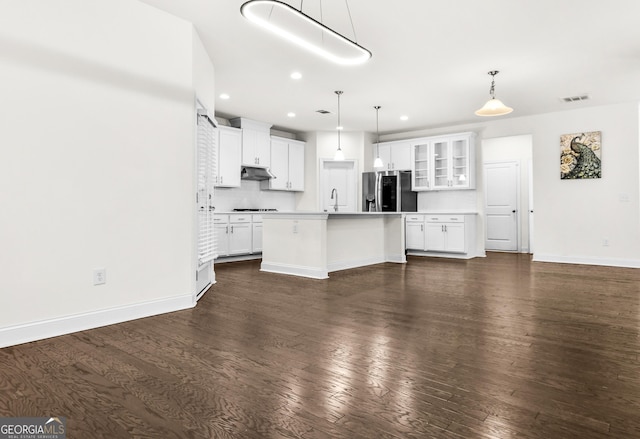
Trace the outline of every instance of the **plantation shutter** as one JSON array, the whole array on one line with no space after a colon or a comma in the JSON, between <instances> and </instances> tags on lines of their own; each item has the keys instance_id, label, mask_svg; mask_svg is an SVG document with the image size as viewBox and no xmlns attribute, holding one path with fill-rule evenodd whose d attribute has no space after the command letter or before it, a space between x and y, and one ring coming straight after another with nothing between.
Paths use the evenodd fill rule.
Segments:
<instances>
[{"instance_id":1,"label":"plantation shutter","mask_svg":"<svg viewBox=\"0 0 640 439\"><path fill-rule=\"evenodd\" d=\"M214 213L214 180L217 161L216 150L216 129L212 120L207 116L206 111L198 111L197 138L197 193L196 197L198 214L198 238L197 242L198 260L200 265L207 263L215 258L215 233L213 217Z\"/></svg>"}]
</instances>

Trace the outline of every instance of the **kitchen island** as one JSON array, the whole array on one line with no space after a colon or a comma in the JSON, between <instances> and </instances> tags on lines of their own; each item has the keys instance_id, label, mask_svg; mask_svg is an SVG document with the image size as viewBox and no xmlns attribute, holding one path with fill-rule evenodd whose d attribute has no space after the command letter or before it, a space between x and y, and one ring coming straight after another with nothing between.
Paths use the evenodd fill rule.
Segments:
<instances>
[{"instance_id":1,"label":"kitchen island","mask_svg":"<svg viewBox=\"0 0 640 439\"><path fill-rule=\"evenodd\" d=\"M337 212L269 212L263 214L263 243L261 271L272 272L321 279L328 278L330 272L386 262L406 263L405 246L405 214L396 212L365 212L359 213Z\"/></svg>"}]
</instances>

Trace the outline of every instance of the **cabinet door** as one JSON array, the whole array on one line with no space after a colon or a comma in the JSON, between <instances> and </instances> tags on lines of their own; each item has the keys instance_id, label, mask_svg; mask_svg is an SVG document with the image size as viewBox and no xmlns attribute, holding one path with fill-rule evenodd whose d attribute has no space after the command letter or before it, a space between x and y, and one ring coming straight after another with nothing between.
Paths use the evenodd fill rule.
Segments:
<instances>
[{"instance_id":1,"label":"cabinet door","mask_svg":"<svg viewBox=\"0 0 640 439\"><path fill-rule=\"evenodd\" d=\"M411 170L411 144L408 142L400 142L392 144L391 153L391 157L392 169L397 170Z\"/></svg>"},{"instance_id":2,"label":"cabinet door","mask_svg":"<svg viewBox=\"0 0 640 439\"><path fill-rule=\"evenodd\" d=\"M229 255L229 228L228 223L224 222L225 223L215 224L215 249L216 257L223 257Z\"/></svg>"},{"instance_id":3,"label":"cabinet door","mask_svg":"<svg viewBox=\"0 0 640 439\"><path fill-rule=\"evenodd\" d=\"M406 249L423 250L425 249L425 235L424 222L413 222L407 221L405 231L406 229Z\"/></svg>"},{"instance_id":4,"label":"cabinet door","mask_svg":"<svg viewBox=\"0 0 640 439\"><path fill-rule=\"evenodd\" d=\"M289 168L289 190L296 191L304 191L304 183L305 175L304 171L305 165L305 143L289 143L289 160L288 164Z\"/></svg>"},{"instance_id":5,"label":"cabinet door","mask_svg":"<svg viewBox=\"0 0 640 439\"><path fill-rule=\"evenodd\" d=\"M229 255L246 254L251 253L252 247L251 239L252 237L252 232L251 223L247 222L248 223L229 223Z\"/></svg>"},{"instance_id":6,"label":"cabinet door","mask_svg":"<svg viewBox=\"0 0 640 439\"><path fill-rule=\"evenodd\" d=\"M271 167L271 139L269 131L257 131L255 139L255 153L256 157L257 165L261 167Z\"/></svg>"},{"instance_id":7,"label":"cabinet door","mask_svg":"<svg viewBox=\"0 0 640 439\"><path fill-rule=\"evenodd\" d=\"M241 130L233 128L219 127L219 134L218 177L216 184L219 187L240 187L241 150L242 148L242 134Z\"/></svg>"},{"instance_id":8,"label":"cabinet door","mask_svg":"<svg viewBox=\"0 0 640 439\"><path fill-rule=\"evenodd\" d=\"M459 252L463 253L466 251L465 242L465 228L464 223L445 223L446 245L446 251L453 252Z\"/></svg>"},{"instance_id":9,"label":"cabinet door","mask_svg":"<svg viewBox=\"0 0 640 439\"><path fill-rule=\"evenodd\" d=\"M427 140L417 143L411 144L412 160L413 164L412 181L412 191L423 191L431 189L431 146Z\"/></svg>"},{"instance_id":10,"label":"cabinet door","mask_svg":"<svg viewBox=\"0 0 640 439\"><path fill-rule=\"evenodd\" d=\"M432 251L445 251L446 249L445 240L444 223L431 223L427 222L425 227L426 231L425 242L425 250Z\"/></svg>"},{"instance_id":11,"label":"cabinet door","mask_svg":"<svg viewBox=\"0 0 640 439\"><path fill-rule=\"evenodd\" d=\"M470 171L470 150L469 137L453 138L450 143L451 149L451 177L450 175L451 186L455 188L469 188L471 180Z\"/></svg>"},{"instance_id":12,"label":"cabinet door","mask_svg":"<svg viewBox=\"0 0 640 439\"><path fill-rule=\"evenodd\" d=\"M242 166L257 166L257 158L255 153L258 133L258 131L246 128L242 128Z\"/></svg>"},{"instance_id":13,"label":"cabinet door","mask_svg":"<svg viewBox=\"0 0 640 439\"><path fill-rule=\"evenodd\" d=\"M253 227L252 234L252 253L258 253L262 252L262 223L255 223L251 226Z\"/></svg>"},{"instance_id":14,"label":"cabinet door","mask_svg":"<svg viewBox=\"0 0 640 439\"><path fill-rule=\"evenodd\" d=\"M269 180L269 189L276 190L287 190L289 185L289 146L287 141L273 138L271 140L271 160L272 166L270 167L271 173L275 175L276 178Z\"/></svg>"},{"instance_id":15,"label":"cabinet door","mask_svg":"<svg viewBox=\"0 0 640 439\"><path fill-rule=\"evenodd\" d=\"M433 161L433 189L447 189L450 185L450 153L449 146L450 144L448 140L442 139L444 140L437 140L432 143Z\"/></svg>"}]
</instances>

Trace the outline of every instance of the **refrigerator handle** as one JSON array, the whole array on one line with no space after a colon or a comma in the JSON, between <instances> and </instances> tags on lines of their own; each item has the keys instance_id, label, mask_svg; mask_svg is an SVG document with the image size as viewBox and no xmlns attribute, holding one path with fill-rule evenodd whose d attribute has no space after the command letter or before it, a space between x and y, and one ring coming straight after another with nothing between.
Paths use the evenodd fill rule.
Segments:
<instances>
[{"instance_id":1,"label":"refrigerator handle","mask_svg":"<svg viewBox=\"0 0 640 439\"><path fill-rule=\"evenodd\" d=\"M378 172L376 174L376 180L375 184L376 196L375 204L377 213L382 211L382 185L381 178L382 174Z\"/></svg>"}]
</instances>

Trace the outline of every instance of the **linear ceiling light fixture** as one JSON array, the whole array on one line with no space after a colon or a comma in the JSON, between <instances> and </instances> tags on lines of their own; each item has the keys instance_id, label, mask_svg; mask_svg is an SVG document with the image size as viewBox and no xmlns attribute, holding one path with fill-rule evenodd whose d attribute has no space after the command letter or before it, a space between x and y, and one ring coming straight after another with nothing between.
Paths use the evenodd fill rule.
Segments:
<instances>
[{"instance_id":1,"label":"linear ceiling light fixture","mask_svg":"<svg viewBox=\"0 0 640 439\"><path fill-rule=\"evenodd\" d=\"M372 55L370 51L311 17L281 1L275 0L251 0L244 3L240 9L242 15L250 21L309 51L336 63L344 65L353 65L360 64L370 59ZM347 9L355 37L355 31L347 2ZM322 31L319 36L317 32L318 28Z\"/></svg>"},{"instance_id":2,"label":"linear ceiling light fixture","mask_svg":"<svg viewBox=\"0 0 640 439\"><path fill-rule=\"evenodd\" d=\"M338 98L338 109L337 113L338 117L338 124L337 128L338 138L338 146L333 160L340 161L345 160L344 152L342 151L340 142L341 138L341 132L342 128L340 121L340 97L343 93L343 91L334 91Z\"/></svg>"},{"instance_id":3,"label":"linear ceiling light fixture","mask_svg":"<svg viewBox=\"0 0 640 439\"><path fill-rule=\"evenodd\" d=\"M382 159L380 158L379 151L379 117L378 117L380 106L373 106L376 111L376 124L377 142L376 140L377 155L376 159L374 161L373 167L376 168L382 168L384 165Z\"/></svg>"},{"instance_id":4,"label":"linear ceiling light fixture","mask_svg":"<svg viewBox=\"0 0 640 439\"><path fill-rule=\"evenodd\" d=\"M495 98L495 77L500 71L491 71L487 73L492 76L492 80L490 89L490 93L491 99L480 109L475 112L476 115L481 116L496 116L508 114L512 112L513 108L508 107L499 100Z\"/></svg>"}]
</instances>

